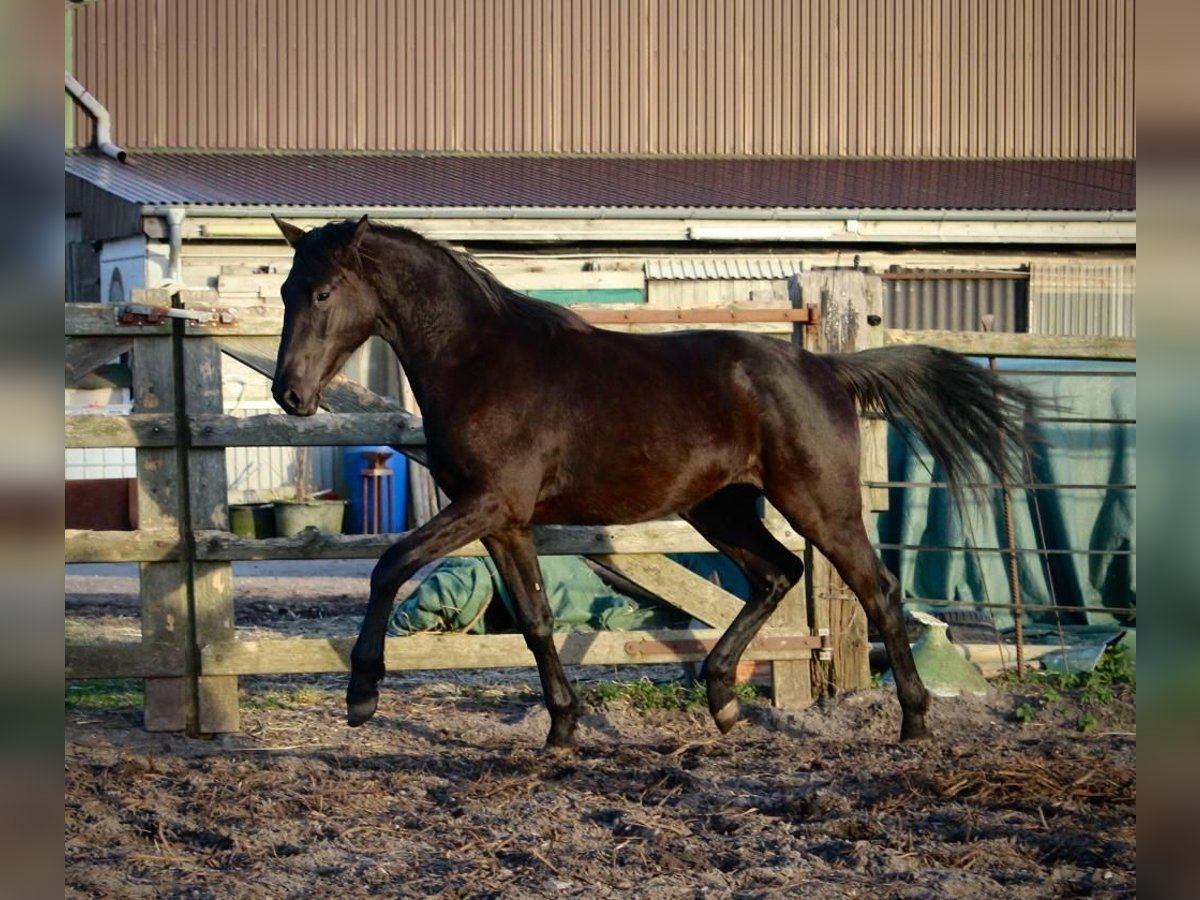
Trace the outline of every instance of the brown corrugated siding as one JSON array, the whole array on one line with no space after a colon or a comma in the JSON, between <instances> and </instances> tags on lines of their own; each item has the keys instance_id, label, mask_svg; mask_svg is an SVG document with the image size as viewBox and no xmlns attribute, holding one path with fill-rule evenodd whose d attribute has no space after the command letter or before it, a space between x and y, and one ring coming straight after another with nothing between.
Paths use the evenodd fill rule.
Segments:
<instances>
[{"instance_id":1,"label":"brown corrugated siding","mask_svg":"<svg viewBox=\"0 0 1200 900\"><path fill-rule=\"evenodd\" d=\"M113 113L117 141L128 147L421 150L477 152L880 157L1135 158L1133 0L452 0L123 0L75 10L75 74ZM76 133L91 133L81 118Z\"/></svg>"}]
</instances>

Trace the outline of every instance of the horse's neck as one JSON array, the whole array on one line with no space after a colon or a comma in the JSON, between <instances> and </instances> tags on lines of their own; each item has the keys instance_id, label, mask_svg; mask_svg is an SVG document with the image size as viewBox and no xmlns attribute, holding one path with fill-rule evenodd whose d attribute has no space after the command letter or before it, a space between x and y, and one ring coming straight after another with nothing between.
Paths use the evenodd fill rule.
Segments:
<instances>
[{"instance_id":1,"label":"horse's neck","mask_svg":"<svg viewBox=\"0 0 1200 900\"><path fill-rule=\"evenodd\" d=\"M485 377L489 364L484 357L495 355L502 342L495 340L499 317L468 277L452 277L437 290L381 291L389 333L383 335L396 353L425 416L438 415L463 388L463 371L477 371L476 377Z\"/></svg>"}]
</instances>

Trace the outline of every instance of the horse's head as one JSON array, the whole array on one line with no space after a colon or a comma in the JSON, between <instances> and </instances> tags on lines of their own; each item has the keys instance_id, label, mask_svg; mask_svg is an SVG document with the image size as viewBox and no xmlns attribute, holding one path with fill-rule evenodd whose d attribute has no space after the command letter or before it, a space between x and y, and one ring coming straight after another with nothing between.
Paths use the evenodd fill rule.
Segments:
<instances>
[{"instance_id":1,"label":"horse's head","mask_svg":"<svg viewBox=\"0 0 1200 900\"><path fill-rule=\"evenodd\" d=\"M320 392L341 369L349 355L373 334L377 317L377 298L374 290L365 278L358 248L369 228L365 214L360 221L347 220L307 231L273 216L284 237L295 251L292 268L281 289L285 313L272 390L276 402L289 414L307 416L316 413Z\"/></svg>"}]
</instances>

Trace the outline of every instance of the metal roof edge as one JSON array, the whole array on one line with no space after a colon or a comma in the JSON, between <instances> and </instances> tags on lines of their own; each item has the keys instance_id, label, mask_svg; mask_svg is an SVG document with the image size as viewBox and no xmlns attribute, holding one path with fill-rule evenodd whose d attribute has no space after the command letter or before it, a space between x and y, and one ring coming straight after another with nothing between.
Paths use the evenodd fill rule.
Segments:
<instances>
[{"instance_id":1,"label":"metal roof edge","mask_svg":"<svg viewBox=\"0 0 1200 900\"><path fill-rule=\"evenodd\" d=\"M1014 222L1136 222L1137 210L1062 210L962 208L832 208L678 207L401 207L274 205L209 205L184 202L176 204L141 204L142 216L165 216L171 211L182 209L188 216L218 218L269 218L271 214L304 218L353 218L365 214L379 218L410 219L545 219L638 220L683 219L691 221L715 220L782 221L856 220L879 221L991 221Z\"/></svg>"}]
</instances>

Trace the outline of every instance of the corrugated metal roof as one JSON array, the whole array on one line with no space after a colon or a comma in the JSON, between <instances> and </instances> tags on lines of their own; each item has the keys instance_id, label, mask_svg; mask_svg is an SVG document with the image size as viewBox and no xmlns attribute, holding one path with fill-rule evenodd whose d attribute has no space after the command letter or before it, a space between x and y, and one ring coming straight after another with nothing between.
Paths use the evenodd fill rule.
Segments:
<instances>
[{"instance_id":1,"label":"corrugated metal roof","mask_svg":"<svg viewBox=\"0 0 1200 900\"><path fill-rule=\"evenodd\" d=\"M131 155L128 164L90 153L67 154L65 170L123 199L142 204L385 207L530 207L868 209L921 209L1123 211L1136 209L1135 161L828 160L824 159L715 159L306 153L162 152Z\"/></svg>"},{"instance_id":2,"label":"corrugated metal roof","mask_svg":"<svg viewBox=\"0 0 1200 900\"><path fill-rule=\"evenodd\" d=\"M802 271L802 261L798 259L662 259L645 262L645 274L648 279L663 280L740 280L785 279Z\"/></svg>"}]
</instances>

